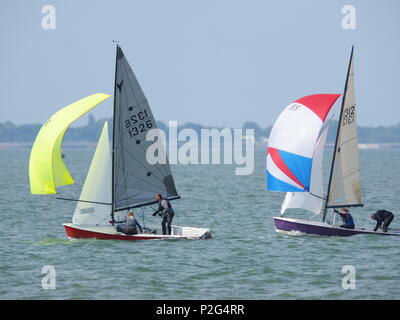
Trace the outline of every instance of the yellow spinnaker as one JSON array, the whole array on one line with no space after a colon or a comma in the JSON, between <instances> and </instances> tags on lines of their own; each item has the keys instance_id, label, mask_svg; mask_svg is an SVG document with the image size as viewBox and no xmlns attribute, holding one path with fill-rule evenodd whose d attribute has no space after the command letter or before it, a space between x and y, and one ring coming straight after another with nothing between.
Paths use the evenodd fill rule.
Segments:
<instances>
[{"instance_id":1,"label":"yellow spinnaker","mask_svg":"<svg viewBox=\"0 0 400 320\"><path fill-rule=\"evenodd\" d=\"M32 148L30 156L29 171L31 194L56 194L56 187L75 183L73 179L62 159L61 150L62 140L66 131L71 124L98 104L111 96L103 93L97 93L86 97L67 106L57 112L43 125L38 134Z\"/></svg>"}]
</instances>

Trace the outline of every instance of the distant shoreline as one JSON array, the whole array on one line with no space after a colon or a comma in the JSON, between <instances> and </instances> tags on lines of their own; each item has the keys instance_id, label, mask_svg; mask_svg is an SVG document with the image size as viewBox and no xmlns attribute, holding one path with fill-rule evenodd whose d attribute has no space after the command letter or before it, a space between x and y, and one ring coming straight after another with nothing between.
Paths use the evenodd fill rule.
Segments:
<instances>
[{"instance_id":1,"label":"distant shoreline","mask_svg":"<svg viewBox=\"0 0 400 320\"><path fill-rule=\"evenodd\" d=\"M400 143L359 143L358 146L359 149L385 149L400 148ZM0 149L19 148L31 148L33 144L32 142L0 142ZM76 142L70 141L72 142L63 142L63 148L73 148L92 147L96 147L97 142L88 141L84 141ZM255 143L255 146L262 147L262 146L267 147L267 141L262 143ZM327 143L325 147L331 148L333 147L333 143Z\"/></svg>"}]
</instances>

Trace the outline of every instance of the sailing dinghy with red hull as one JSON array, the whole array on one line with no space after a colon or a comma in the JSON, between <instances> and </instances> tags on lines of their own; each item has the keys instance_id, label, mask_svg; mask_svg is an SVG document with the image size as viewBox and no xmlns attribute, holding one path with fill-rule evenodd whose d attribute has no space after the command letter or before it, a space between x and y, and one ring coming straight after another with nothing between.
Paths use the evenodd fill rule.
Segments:
<instances>
[{"instance_id":1,"label":"sailing dinghy with red hull","mask_svg":"<svg viewBox=\"0 0 400 320\"><path fill-rule=\"evenodd\" d=\"M400 236L400 229L391 229L387 232L375 231L371 229L361 228L348 229L336 225L336 215L334 211L331 221L327 221L328 209L359 207L363 206L361 199L361 190L358 149L355 95L354 91L353 48L351 54L342 101L334 150L326 197L323 190L323 152L329 125L325 120L340 94L320 94L303 97L288 106L280 115L274 124L269 137L267 153L267 189L273 191L282 191L287 192L282 205L280 217L274 217L275 228L277 232L291 234L307 234L327 236L349 236L357 234L371 234ZM284 211L293 208L299 208L310 211L317 215L323 211L322 221L287 218L283 217ZM321 134L319 134L325 123L326 125Z\"/></svg>"},{"instance_id":2,"label":"sailing dinghy with red hull","mask_svg":"<svg viewBox=\"0 0 400 320\"><path fill-rule=\"evenodd\" d=\"M118 214L125 215L128 210L142 210L156 203L154 196L158 193L170 201L180 198L176 189L172 173L162 144L158 144L158 156L164 155L164 161L149 161L146 154L149 146L154 142L146 140L147 132L158 128L147 100L121 48L117 44L116 57L112 142L109 138L108 122L105 122L79 199L64 199L78 202L71 223L65 223L64 227L69 238L92 238L106 240L143 240L166 239L206 239L211 237L210 230L206 228L183 227L172 225L171 235L164 235L159 228L147 228L143 225L143 232L130 235L117 231L114 221ZM30 182L32 194L56 194L56 187L75 183L61 157L61 147L63 136L69 125L92 108L110 96L105 94L95 94L66 107L52 116L41 129L32 148L30 159Z\"/></svg>"}]
</instances>

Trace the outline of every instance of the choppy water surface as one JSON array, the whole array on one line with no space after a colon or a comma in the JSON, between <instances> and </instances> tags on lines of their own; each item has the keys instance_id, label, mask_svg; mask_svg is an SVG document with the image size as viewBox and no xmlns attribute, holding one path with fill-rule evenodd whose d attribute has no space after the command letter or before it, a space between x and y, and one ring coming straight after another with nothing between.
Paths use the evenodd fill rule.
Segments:
<instances>
[{"instance_id":1,"label":"choppy water surface","mask_svg":"<svg viewBox=\"0 0 400 320\"><path fill-rule=\"evenodd\" d=\"M252 176L235 176L232 165L172 165L178 190L184 199L173 202L176 213L174 224L211 228L215 239L204 241L142 241L136 242L85 240L67 241L62 223L71 221L75 203L57 200L52 196L33 196L29 193L28 170L29 149L11 149L0 149L0 298L5 299L364 299L400 299L400 238L363 235L345 238L276 235L272 219L279 211L284 194L267 192L265 188L265 149L256 150L256 167ZM400 150L361 150L362 183L365 207L352 210L357 224L373 226L368 213L383 207L396 213L393 227L400 228ZM60 189L63 196L78 197L94 149L89 148L65 149L67 163L78 184ZM53 265L56 270L56 290L44 290L41 285L42 277L41 270L44 265ZM344 264L356 267L356 290L344 290L341 284L343 275L341 271ZM148 211L144 214L146 225L161 222Z\"/></svg>"}]
</instances>

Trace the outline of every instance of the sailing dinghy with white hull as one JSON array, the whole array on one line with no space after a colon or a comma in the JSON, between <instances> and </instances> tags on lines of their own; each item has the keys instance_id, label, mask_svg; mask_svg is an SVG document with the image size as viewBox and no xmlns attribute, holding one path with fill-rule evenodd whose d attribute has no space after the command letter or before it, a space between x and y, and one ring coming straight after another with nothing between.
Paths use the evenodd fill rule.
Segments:
<instances>
[{"instance_id":1,"label":"sailing dinghy with white hull","mask_svg":"<svg viewBox=\"0 0 400 320\"><path fill-rule=\"evenodd\" d=\"M268 144L267 157L267 189L273 191L283 191L287 193L281 209L281 217L274 217L276 232L291 234L307 234L329 236L349 236L357 234L371 234L400 236L400 229L391 229L387 232L373 231L373 229L361 228L348 229L340 227L335 224L336 217L334 212L332 222L327 222L327 213L329 209L356 207L362 206L360 176L358 153L356 110L354 87L353 52L352 48L340 113L332 163L330 173L327 194L324 198L322 169L323 159L323 152L329 124L325 128L319 136L319 133L329 112L340 95L336 94L320 94L303 97L291 104L280 114L271 131ZM287 218L283 216L285 210L292 208L301 208L312 212L316 215L323 211L322 221Z\"/></svg>"},{"instance_id":2,"label":"sailing dinghy with white hull","mask_svg":"<svg viewBox=\"0 0 400 320\"><path fill-rule=\"evenodd\" d=\"M105 123L79 199L65 199L78 202L71 223L64 223L68 238L92 238L108 240L190 239L206 239L211 237L210 230L206 228L172 226L171 235L163 235L158 228L143 228L143 233L128 235L117 231L114 223L116 215L137 208L143 208L156 204L155 196L158 192L166 199L171 201L179 198L168 162L151 164L147 161L146 154L147 148L153 142L145 140L149 129L157 129L157 125L147 100L121 48L117 45L116 54L113 124L113 139L110 143L107 121ZM32 194L56 194L56 187L75 183L61 157L61 145L64 134L70 124L95 106L110 96L105 94L94 94L62 109L51 117L41 129L32 148L30 159L30 182Z\"/></svg>"}]
</instances>

